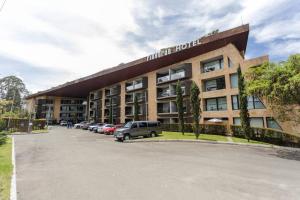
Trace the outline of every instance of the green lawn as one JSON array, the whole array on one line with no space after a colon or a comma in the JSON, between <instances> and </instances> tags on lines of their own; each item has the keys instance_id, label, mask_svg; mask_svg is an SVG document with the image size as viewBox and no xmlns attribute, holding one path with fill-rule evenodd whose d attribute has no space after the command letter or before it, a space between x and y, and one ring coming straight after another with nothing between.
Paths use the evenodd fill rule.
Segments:
<instances>
[{"instance_id":1,"label":"green lawn","mask_svg":"<svg viewBox=\"0 0 300 200\"><path fill-rule=\"evenodd\" d=\"M163 131L162 134L157 137L153 138L154 139L189 139L193 140L196 139L194 133L184 133L184 135L181 134L183 133L175 132L169 132ZM227 136L216 135L204 134L200 134L200 135L199 139L203 140L218 141L228 141L226 137Z\"/></svg>"},{"instance_id":2,"label":"green lawn","mask_svg":"<svg viewBox=\"0 0 300 200\"><path fill-rule=\"evenodd\" d=\"M271 144L259 141L251 140L249 140L249 143L247 139L242 138L232 137L233 142L240 143L245 143L260 144L271 145Z\"/></svg>"},{"instance_id":3,"label":"green lawn","mask_svg":"<svg viewBox=\"0 0 300 200\"><path fill-rule=\"evenodd\" d=\"M3 145L0 145L0 194L1 200L8 200L10 195L11 176L13 168L12 163L11 156L12 152L12 143L11 138L7 138L7 143Z\"/></svg>"},{"instance_id":4,"label":"green lawn","mask_svg":"<svg viewBox=\"0 0 300 200\"><path fill-rule=\"evenodd\" d=\"M157 137L148 139L174 139L176 140L185 139L195 140L195 134L193 133L186 133L183 135L179 132L173 132L163 131L162 134ZM218 141L229 142L229 141L226 136L219 135L205 134L200 134L200 135L199 139L204 140L214 141ZM270 144L258 141L252 140L249 141L249 143L246 139L234 137L231 137L232 141L236 143L244 143L259 144L263 144L270 145Z\"/></svg>"}]
</instances>

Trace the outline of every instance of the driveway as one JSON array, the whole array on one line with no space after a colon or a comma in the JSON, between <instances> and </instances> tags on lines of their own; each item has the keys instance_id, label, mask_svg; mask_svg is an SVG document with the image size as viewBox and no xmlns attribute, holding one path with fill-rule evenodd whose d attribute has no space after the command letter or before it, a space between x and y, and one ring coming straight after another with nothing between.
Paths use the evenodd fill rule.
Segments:
<instances>
[{"instance_id":1,"label":"driveway","mask_svg":"<svg viewBox=\"0 0 300 200\"><path fill-rule=\"evenodd\" d=\"M20 135L15 137L17 184L18 199L23 200L111 200L121 199L132 200L157 200L210 199L285 199L299 199L300 193L300 153L265 148L218 144L190 143L123 143L115 142L112 137L93 133L86 131L55 127L49 133L37 135Z\"/></svg>"}]
</instances>

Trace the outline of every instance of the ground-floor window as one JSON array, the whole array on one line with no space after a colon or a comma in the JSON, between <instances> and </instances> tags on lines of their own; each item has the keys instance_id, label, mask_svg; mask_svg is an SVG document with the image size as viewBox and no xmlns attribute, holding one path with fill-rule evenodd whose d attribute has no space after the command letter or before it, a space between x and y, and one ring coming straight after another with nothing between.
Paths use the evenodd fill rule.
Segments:
<instances>
[{"instance_id":1,"label":"ground-floor window","mask_svg":"<svg viewBox=\"0 0 300 200\"><path fill-rule=\"evenodd\" d=\"M254 117L250 118L250 126L252 127L256 127L263 128L264 126L263 117ZM233 121L234 125L241 125L241 121L239 117L235 117L234 119L233 117Z\"/></svg>"},{"instance_id":2,"label":"ground-floor window","mask_svg":"<svg viewBox=\"0 0 300 200\"><path fill-rule=\"evenodd\" d=\"M278 123L275 119L271 117L267 117L266 119L267 123L267 127L269 128L282 130L282 129Z\"/></svg>"}]
</instances>

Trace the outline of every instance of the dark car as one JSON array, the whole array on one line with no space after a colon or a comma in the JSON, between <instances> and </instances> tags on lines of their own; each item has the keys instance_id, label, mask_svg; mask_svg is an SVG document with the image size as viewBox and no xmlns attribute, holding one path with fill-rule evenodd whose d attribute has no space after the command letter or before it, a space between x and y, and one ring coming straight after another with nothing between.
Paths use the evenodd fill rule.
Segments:
<instances>
[{"instance_id":1,"label":"dark car","mask_svg":"<svg viewBox=\"0 0 300 200\"><path fill-rule=\"evenodd\" d=\"M128 140L135 137L142 136L151 137L155 137L160 134L161 134L160 122L156 121L130 121L132 122L128 122L123 128L116 129L116 132L115 130L114 135L117 139L118 140L122 141L124 140Z\"/></svg>"}]
</instances>

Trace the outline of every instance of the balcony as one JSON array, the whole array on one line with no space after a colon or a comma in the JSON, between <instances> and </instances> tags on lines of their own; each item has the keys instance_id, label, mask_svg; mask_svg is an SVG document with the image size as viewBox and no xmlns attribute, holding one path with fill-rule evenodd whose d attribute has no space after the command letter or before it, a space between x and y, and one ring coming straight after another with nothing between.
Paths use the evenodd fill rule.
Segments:
<instances>
[{"instance_id":1,"label":"balcony","mask_svg":"<svg viewBox=\"0 0 300 200\"><path fill-rule=\"evenodd\" d=\"M104 111L104 115L107 119L108 118L110 114L110 110L109 109L105 109ZM118 117L118 113L117 109L113 109L113 117Z\"/></svg>"},{"instance_id":2,"label":"balcony","mask_svg":"<svg viewBox=\"0 0 300 200\"><path fill-rule=\"evenodd\" d=\"M175 101L171 101L169 102L158 103L157 106L157 113L160 114L176 114L178 113L177 106ZM186 114L187 111L187 103L185 100L183 103L183 109Z\"/></svg>"},{"instance_id":3,"label":"balcony","mask_svg":"<svg viewBox=\"0 0 300 200\"><path fill-rule=\"evenodd\" d=\"M127 107L125 107L125 115L128 116L132 116L133 114L133 107L131 106Z\"/></svg>"},{"instance_id":4,"label":"balcony","mask_svg":"<svg viewBox=\"0 0 300 200\"><path fill-rule=\"evenodd\" d=\"M134 96L137 96L137 100L138 102L142 102L145 101L145 94L143 93L137 92L139 93L135 93L127 94L125 97L125 103L133 103L134 101Z\"/></svg>"},{"instance_id":5,"label":"balcony","mask_svg":"<svg viewBox=\"0 0 300 200\"><path fill-rule=\"evenodd\" d=\"M170 81L170 76L168 75L166 76L158 77L157 79L157 83L161 83Z\"/></svg>"},{"instance_id":6,"label":"balcony","mask_svg":"<svg viewBox=\"0 0 300 200\"><path fill-rule=\"evenodd\" d=\"M225 79L225 77L222 77L218 78L209 80L205 80L203 86L204 84L204 91L209 92L207 91L212 91L224 89L226 88Z\"/></svg>"},{"instance_id":7,"label":"balcony","mask_svg":"<svg viewBox=\"0 0 300 200\"><path fill-rule=\"evenodd\" d=\"M120 85L117 85L113 86L109 88L105 89L105 94L106 98L108 96L118 95L120 92Z\"/></svg>"},{"instance_id":8,"label":"balcony","mask_svg":"<svg viewBox=\"0 0 300 200\"><path fill-rule=\"evenodd\" d=\"M160 72L157 73L157 84L165 83L166 82L173 81L186 78L190 78L192 75L192 64L190 63L185 63L180 65L175 68L170 69Z\"/></svg>"},{"instance_id":9,"label":"balcony","mask_svg":"<svg viewBox=\"0 0 300 200\"><path fill-rule=\"evenodd\" d=\"M176 95L176 85L172 84L162 88L157 88L157 97L158 99L171 97L175 97ZM182 86L181 88L183 92L183 95L187 94L185 92L185 86Z\"/></svg>"},{"instance_id":10,"label":"balcony","mask_svg":"<svg viewBox=\"0 0 300 200\"><path fill-rule=\"evenodd\" d=\"M180 79L185 77L185 71L183 70L179 70L181 71L178 71L172 74L171 72L171 80L175 80Z\"/></svg>"},{"instance_id":11,"label":"balcony","mask_svg":"<svg viewBox=\"0 0 300 200\"><path fill-rule=\"evenodd\" d=\"M126 91L131 91L144 88L144 85L145 87L147 81L147 77L145 77L129 82L126 83Z\"/></svg>"}]
</instances>

